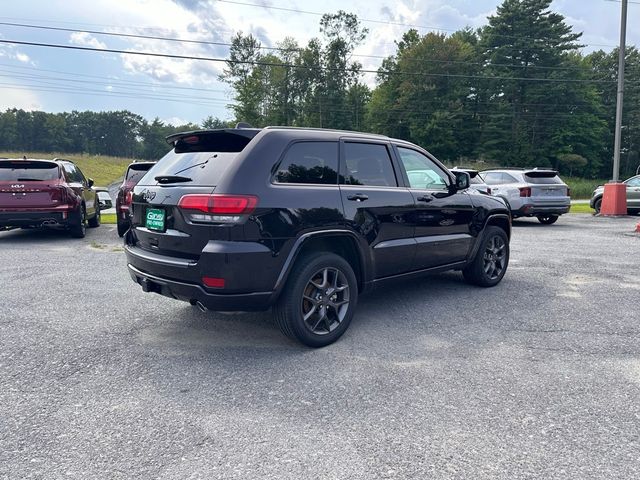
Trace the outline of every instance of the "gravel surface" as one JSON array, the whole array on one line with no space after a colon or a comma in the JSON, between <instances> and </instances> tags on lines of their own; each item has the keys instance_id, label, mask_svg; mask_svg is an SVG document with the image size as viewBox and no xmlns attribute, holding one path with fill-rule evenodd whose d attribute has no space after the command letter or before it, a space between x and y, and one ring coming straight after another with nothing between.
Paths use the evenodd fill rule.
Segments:
<instances>
[{"instance_id":1,"label":"gravel surface","mask_svg":"<svg viewBox=\"0 0 640 480\"><path fill-rule=\"evenodd\" d=\"M511 265L502 284L490 290L465 285L460 274L449 273L398 284L362 298L354 321L342 340L327 348L312 351L284 338L269 321L269 314L205 314L186 304L144 292L129 279L121 246L113 225L90 230L84 240L69 239L65 233L26 231L0 232L0 478L155 479L376 479L380 478L429 479L627 479L640 478L640 235L631 233L640 218L599 219L588 215L566 215L550 227L531 219L514 222Z\"/></svg>"}]
</instances>

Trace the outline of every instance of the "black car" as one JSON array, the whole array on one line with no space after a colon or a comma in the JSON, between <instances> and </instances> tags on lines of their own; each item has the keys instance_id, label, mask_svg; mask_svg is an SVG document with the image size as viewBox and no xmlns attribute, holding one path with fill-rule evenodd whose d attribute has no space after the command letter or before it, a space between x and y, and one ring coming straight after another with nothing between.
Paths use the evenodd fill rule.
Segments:
<instances>
[{"instance_id":1,"label":"black car","mask_svg":"<svg viewBox=\"0 0 640 480\"><path fill-rule=\"evenodd\" d=\"M73 237L80 238L85 236L87 222L90 227L98 227L100 223L100 207L96 191L92 188L94 183L91 177L87 179L74 162L63 159L48 160L22 158L24 159L0 159L0 230L15 228L54 228L67 229Z\"/></svg>"},{"instance_id":2,"label":"black car","mask_svg":"<svg viewBox=\"0 0 640 480\"><path fill-rule=\"evenodd\" d=\"M461 270L469 282L489 288L502 280L509 260L510 216L504 202L469 189L469 175L464 172L452 173L426 151L414 144L378 135L319 129L269 127L262 129L242 128L186 132L167 137L173 148L144 177L133 190L131 226L124 239L130 276L148 292L155 292L206 309L222 311L265 310L273 305L277 322L285 334L315 348L329 344L341 336L350 324L360 293L389 280L448 270Z\"/></svg>"}]
</instances>

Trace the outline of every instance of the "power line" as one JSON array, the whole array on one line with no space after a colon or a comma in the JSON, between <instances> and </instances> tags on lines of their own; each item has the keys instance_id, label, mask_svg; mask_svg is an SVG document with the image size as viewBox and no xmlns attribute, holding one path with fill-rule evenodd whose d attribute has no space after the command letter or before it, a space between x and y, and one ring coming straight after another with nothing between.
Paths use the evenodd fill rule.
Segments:
<instances>
[{"instance_id":1,"label":"power line","mask_svg":"<svg viewBox=\"0 0 640 480\"><path fill-rule=\"evenodd\" d=\"M92 47L67 45L0 39L0 43L65 49L70 50L110 53L168 58L184 60L192 60L216 62L231 64L240 64L262 66L292 68L312 70L320 70L331 72L371 73L375 74L408 76L452 78L469 78L491 80L516 80L536 82L561 83L612 83L612 80L570 79L563 79L532 77L517 77L436 73L388 71L348 68L316 67L301 65L247 60L243 61L237 60L233 61L228 59L221 58L171 54L104 48L100 49Z\"/></svg>"},{"instance_id":2,"label":"power line","mask_svg":"<svg viewBox=\"0 0 640 480\"><path fill-rule=\"evenodd\" d=\"M130 34L125 33L109 32L87 29L77 29L31 24L7 22L0 22L0 25L22 28L39 29L51 31L59 31L77 33L89 33L95 35L100 35L114 37L130 38L154 40L202 45L232 47L233 43L187 39L152 35ZM581 70L583 67L569 67L526 65L492 63L491 66L500 67L554 70ZM477 62L433 59L425 60L418 58L411 58L410 61L417 62L471 65L486 66L481 62ZM260 45L258 48L264 50L286 52L302 52L305 48L289 48L264 46ZM360 58L386 59L390 56L377 55L353 54L350 56Z\"/></svg>"}]
</instances>

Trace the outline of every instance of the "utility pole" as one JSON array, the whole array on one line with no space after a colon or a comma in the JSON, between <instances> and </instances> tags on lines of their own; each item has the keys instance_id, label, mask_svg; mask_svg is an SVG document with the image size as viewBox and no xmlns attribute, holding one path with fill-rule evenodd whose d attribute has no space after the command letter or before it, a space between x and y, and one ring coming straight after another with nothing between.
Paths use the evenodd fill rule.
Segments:
<instances>
[{"instance_id":1,"label":"utility pole","mask_svg":"<svg viewBox=\"0 0 640 480\"><path fill-rule=\"evenodd\" d=\"M616 118L614 148L613 171L612 181L606 184L605 187L601 209L601 215L605 216L614 215L627 215L626 188L626 184L620 183L619 179L620 159L623 103L626 38L627 14L628 0L622 0L619 54L617 99Z\"/></svg>"},{"instance_id":2,"label":"utility pole","mask_svg":"<svg viewBox=\"0 0 640 480\"><path fill-rule=\"evenodd\" d=\"M618 70L618 79L617 98L616 117L614 151L613 176L612 179L615 184L619 181L620 154L621 148L621 135L624 88L625 59L626 39L627 14L628 0L622 0L621 26L620 31L619 61Z\"/></svg>"}]
</instances>

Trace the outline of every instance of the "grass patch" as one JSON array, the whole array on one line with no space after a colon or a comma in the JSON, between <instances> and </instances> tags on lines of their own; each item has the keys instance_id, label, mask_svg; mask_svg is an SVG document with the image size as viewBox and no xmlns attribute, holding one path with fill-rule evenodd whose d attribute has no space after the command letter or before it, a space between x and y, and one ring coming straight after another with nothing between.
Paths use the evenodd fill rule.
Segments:
<instances>
[{"instance_id":1,"label":"grass patch","mask_svg":"<svg viewBox=\"0 0 640 480\"><path fill-rule=\"evenodd\" d=\"M129 158L104 156L100 155L91 155L52 153L20 152L0 152L0 157L15 158L22 158L24 154L29 158L43 159L64 158L72 161L77 164L86 177L91 177L94 181L96 186L107 186L123 177L127 167L133 160Z\"/></svg>"},{"instance_id":2,"label":"grass patch","mask_svg":"<svg viewBox=\"0 0 640 480\"><path fill-rule=\"evenodd\" d=\"M567 177L565 178L561 177L569 186L571 190L571 199L590 199L593 192L597 186L605 184L608 180L604 179L588 179L576 177Z\"/></svg>"},{"instance_id":3,"label":"grass patch","mask_svg":"<svg viewBox=\"0 0 640 480\"><path fill-rule=\"evenodd\" d=\"M570 212L568 213L591 213L591 214L595 213L595 210L590 207L589 204L572 204L570 208Z\"/></svg>"},{"instance_id":4,"label":"grass patch","mask_svg":"<svg viewBox=\"0 0 640 480\"><path fill-rule=\"evenodd\" d=\"M101 223L104 224L116 224L117 222L116 214L114 213L107 214L102 212L101 217Z\"/></svg>"}]
</instances>

